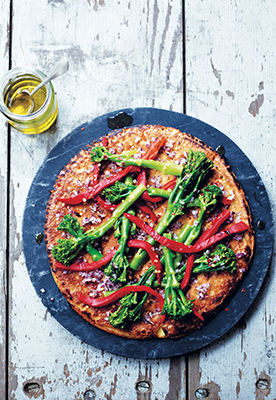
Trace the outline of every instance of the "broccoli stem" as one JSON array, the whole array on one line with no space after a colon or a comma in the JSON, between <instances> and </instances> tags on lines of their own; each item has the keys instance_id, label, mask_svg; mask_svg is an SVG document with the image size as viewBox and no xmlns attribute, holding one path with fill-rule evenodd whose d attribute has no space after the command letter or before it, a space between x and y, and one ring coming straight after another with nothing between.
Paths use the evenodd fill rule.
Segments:
<instances>
[{"instance_id":1,"label":"broccoli stem","mask_svg":"<svg viewBox=\"0 0 276 400\"><path fill-rule=\"evenodd\" d=\"M132 191L136 189L137 186L132 184L128 184L117 181L114 185L104 189L102 193L111 203L120 201L128 196ZM163 189L151 187L147 187L147 193L151 196L156 197L154 196L159 196L165 198L169 198L171 191Z\"/></svg>"},{"instance_id":2,"label":"broccoli stem","mask_svg":"<svg viewBox=\"0 0 276 400\"><path fill-rule=\"evenodd\" d=\"M115 282L126 283L127 279L127 270L129 266L128 260L125 254L126 252L129 236L132 225L131 221L127 217L121 216L119 220L116 222L119 226L118 233L114 233L115 237L119 238L118 243L119 241L119 246L116 253L111 261L104 271L106 275L110 276L111 281ZM125 184L131 185L133 181L131 175L127 175L125 179ZM135 212L132 209L128 209L128 213L135 216Z\"/></svg>"},{"instance_id":3,"label":"broccoli stem","mask_svg":"<svg viewBox=\"0 0 276 400\"><path fill-rule=\"evenodd\" d=\"M117 154L113 154L102 146L97 146L92 149L91 154L91 158L92 162L100 162L104 160L107 160L115 162L120 165L129 166L135 166L153 169L157 170L164 173L166 175L182 176L183 166L168 162L163 162L157 161L150 159L141 159L131 158L131 153Z\"/></svg>"},{"instance_id":4,"label":"broccoli stem","mask_svg":"<svg viewBox=\"0 0 276 400\"><path fill-rule=\"evenodd\" d=\"M171 318L176 319L181 319L192 312L192 301L188 301L185 297L180 287L180 285L176 277L176 273L173 266L174 252L173 252L164 246L163 249L164 253L165 265L166 280L165 291L165 299L162 314L167 313ZM171 234L164 234L165 237L171 238Z\"/></svg>"},{"instance_id":5,"label":"broccoli stem","mask_svg":"<svg viewBox=\"0 0 276 400\"><path fill-rule=\"evenodd\" d=\"M160 235L162 235L175 218L183 212L182 209L186 203L188 203L193 195L199 184L199 179L196 183L196 185L187 196L183 200L183 195L185 194L187 187L187 183L188 179L186 180L183 178L178 178L175 186L171 193L167 204L167 208L163 216L158 224L155 229ZM130 268L134 270L138 270L140 266L144 263L148 256L146 251L139 249L132 260L130 266ZM156 243L154 239L149 236L147 240L152 246Z\"/></svg>"},{"instance_id":6,"label":"broccoli stem","mask_svg":"<svg viewBox=\"0 0 276 400\"><path fill-rule=\"evenodd\" d=\"M112 227L116 221L123 213L127 211L132 204L141 196L146 189L144 185L140 184L142 185L137 186L135 190L129 194L129 196L117 207L113 213L111 218L105 223L97 228L93 230L91 230L89 234L90 240L94 240L99 238L100 237Z\"/></svg>"},{"instance_id":7,"label":"broccoli stem","mask_svg":"<svg viewBox=\"0 0 276 400\"><path fill-rule=\"evenodd\" d=\"M86 248L87 252L91 255L93 261L97 261L101 259L103 256L100 252L93 247L91 243L87 243Z\"/></svg>"},{"instance_id":8,"label":"broccoli stem","mask_svg":"<svg viewBox=\"0 0 276 400\"><path fill-rule=\"evenodd\" d=\"M172 163L168 163L168 162L164 163L159 161L154 160L142 159L137 159L127 158L122 162L127 166L135 166L153 169L162 172L166 175L170 175L181 176L183 168L183 166ZM114 161L116 160L111 160Z\"/></svg>"},{"instance_id":9,"label":"broccoli stem","mask_svg":"<svg viewBox=\"0 0 276 400\"><path fill-rule=\"evenodd\" d=\"M145 186L141 184L117 207L113 213L111 218L106 222L100 226L94 229L94 228L87 231L78 237L74 237L67 239L60 239L57 245L53 247L52 252L53 257L58 261L66 265L78 255L85 245L92 242L105 234L115 223L120 217L142 194L146 190ZM68 229L65 223L69 217L65 216L58 228L60 230Z\"/></svg>"},{"instance_id":10,"label":"broccoli stem","mask_svg":"<svg viewBox=\"0 0 276 400\"><path fill-rule=\"evenodd\" d=\"M120 329L124 329L127 324L138 320L141 318L142 308L147 298L148 294L146 292L139 303L138 300L138 292L133 292L123 297L120 301L120 305L118 309L109 316L109 321L111 325L115 327ZM156 267L152 266L143 274L138 283L138 285L144 285L151 286L155 278L155 268Z\"/></svg>"}]
</instances>

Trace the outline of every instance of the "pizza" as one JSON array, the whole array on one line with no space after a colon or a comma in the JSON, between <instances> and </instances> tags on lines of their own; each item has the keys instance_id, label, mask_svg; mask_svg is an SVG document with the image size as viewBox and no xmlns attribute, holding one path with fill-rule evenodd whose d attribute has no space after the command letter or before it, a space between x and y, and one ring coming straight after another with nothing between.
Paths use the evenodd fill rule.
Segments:
<instances>
[{"instance_id":1,"label":"pizza","mask_svg":"<svg viewBox=\"0 0 276 400\"><path fill-rule=\"evenodd\" d=\"M81 149L59 173L47 205L45 225L45 236L51 271L57 286L75 311L91 324L102 330L122 337L136 339L179 338L199 329L218 313L237 289L249 267L254 249L254 235L249 208L244 193L230 167L217 152L198 139L177 129L158 125L143 125L112 131L108 135Z\"/></svg>"}]
</instances>

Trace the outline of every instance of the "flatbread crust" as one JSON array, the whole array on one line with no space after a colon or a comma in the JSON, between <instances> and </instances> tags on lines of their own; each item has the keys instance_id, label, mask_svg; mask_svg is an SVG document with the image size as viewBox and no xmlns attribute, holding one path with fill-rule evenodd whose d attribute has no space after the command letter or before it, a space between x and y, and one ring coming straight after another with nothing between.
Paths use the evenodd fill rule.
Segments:
<instances>
[{"instance_id":1,"label":"flatbread crust","mask_svg":"<svg viewBox=\"0 0 276 400\"><path fill-rule=\"evenodd\" d=\"M86 203L73 206L66 205L57 199L82 193L93 186L91 175L93 167L90 156L91 147L102 144L102 140L89 146L75 155L59 174L49 200L46 213L45 232L47 249L52 272L55 282L74 310L91 324L103 330L123 337L135 339L156 338L177 338L188 334L196 329L200 328L203 324L196 316L190 315L179 322L168 317L162 323L158 302L153 296L149 295L143 309L142 319L132 324L123 330L114 328L108 321L109 314L118 308L119 302L100 308L96 308L86 305L78 300L79 293L89 296L102 296L105 290L109 290L113 288L109 278L104 275L103 268L90 272L68 272L57 269L51 251L57 240L69 235L56 229L65 215L70 213L76 216L81 225L88 229L98 226L110 218L111 212L102 209L94 200L90 200ZM232 239L227 243L235 252L237 256L237 270L233 273L227 271L199 274L192 280L186 295L187 299L194 300L194 309L203 316L207 321L224 306L226 299L233 295L248 268L253 254L254 244L254 236L249 209L244 193L230 168L220 156L203 142L189 134L181 132L177 129L158 125L145 125L132 127L112 132L107 136L108 140L107 148L118 153L129 150L135 150L142 153L147 150L149 145L161 135L166 137L168 143L160 150L157 160L180 163L185 159L188 149L198 150L204 152L208 158L214 162L214 167L205 183L215 183L221 187L225 196L230 202L229 209L233 218L233 222L244 221L249 227L248 231L238 237ZM116 240L111 229L103 238L97 241L97 246L104 255L116 246ZM148 178L148 185L163 184L173 178L156 171L149 171ZM110 174L119 172L120 168L113 163L103 162L101 172L108 170ZM159 218L163 215L166 205L166 200L156 205L154 211ZM141 270L131 275L131 279L137 278L152 264L148 260ZM204 221L203 230L209 226L216 210ZM92 262L91 255L82 253L82 257L88 262ZM192 218L189 214L181 219L183 223Z\"/></svg>"}]
</instances>

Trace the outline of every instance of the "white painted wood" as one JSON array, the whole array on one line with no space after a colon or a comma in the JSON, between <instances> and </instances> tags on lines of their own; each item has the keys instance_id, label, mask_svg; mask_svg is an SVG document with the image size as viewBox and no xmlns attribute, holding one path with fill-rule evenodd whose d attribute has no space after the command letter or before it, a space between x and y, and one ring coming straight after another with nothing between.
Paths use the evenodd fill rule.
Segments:
<instances>
[{"instance_id":1,"label":"white painted wood","mask_svg":"<svg viewBox=\"0 0 276 400\"><path fill-rule=\"evenodd\" d=\"M187 0L185 4L186 16L186 62L187 114L197 117L214 126L232 138L249 157L259 172L268 192L274 214L276 205L275 170L276 149L275 130L276 57L275 55L276 41L274 18L276 11L276 3L271 0L256 2L224 0L213 1ZM275 375L275 286L276 281L274 256L269 273L259 296L241 323L222 339L190 358L190 368L194 373L194 382L189 393L192 397L197 385L210 388L210 398L216 390L220 399L226 400L241 399L275 399L276 388ZM260 377L269 381L269 389L258 389L255 384Z\"/></svg>"},{"instance_id":2,"label":"white painted wood","mask_svg":"<svg viewBox=\"0 0 276 400\"><path fill-rule=\"evenodd\" d=\"M27 275L22 249L21 228L24 203L29 187L36 172L45 157L56 143L78 125L104 113L126 107L152 106L179 111L183 111L183 84L182 1L157 0L152 2L143 0L129 1L77 1L41 0L37 2L29 0L13 0L13 27L12 66L33 65L47 73L61 56L68 56L70 66L68 74L53 81L59 104L59 115L57 123L48 132L35 136L27 136L12 130L11 145L11 203L10 262L11 266L10 285L10 385L9 398L24 399L23 386L27 381L37 380L43 389L39 398L52 399L83 399L84 390L92 388L99 399L144 399L149 398L170 399L170 391L183 399L185 395L185 360L136 360L113 356L80 342L62 327L50 316L37 297ZM136 380L145 378L152 383L151 393L140 395L135 390Z\"/></svg>"},{"instance_id":3,"label":"white painted wood","mask_svg":"<svg viewBox=\"0 0 276 400\"><path fill-rule=\"evenodd\" d=\"M0 293L0 386L3 396L6 392L6 314L6 302L7 288L6 284L7 280L7 237L6 233L7 229L7 192L8 172L7 168L8 156L7 148L8 140L8 129L7 124L3 116L1 114L0 119L0 201L1 216L0 223ZM0 4L0 57L1 61L0 66L0 76L4 75L8 68L9 62L9 33L10 29L9 24L9 1L3 0Z\"/></svg>"}]
</instances>

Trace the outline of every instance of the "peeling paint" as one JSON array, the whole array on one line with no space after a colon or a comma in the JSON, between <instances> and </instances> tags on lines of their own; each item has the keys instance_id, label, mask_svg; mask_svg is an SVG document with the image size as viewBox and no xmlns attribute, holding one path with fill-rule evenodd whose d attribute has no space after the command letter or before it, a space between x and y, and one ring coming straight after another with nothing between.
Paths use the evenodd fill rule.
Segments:
<instances>
[{"instance_id":1,"label":"peeling paint","mask_svg":"<svg viewBox=\"0 0 276 400\"><path fill-rule=\"evenodd\" d=\"M253 116L254 117L256 117L257 114L259 114L259 110L263 104L264 100L264 96L263 94L259 94L255 100L250 103L248 110Z\"/></svg>"},{"instance_id":2,"label":"peeling paint","mask_svg":"<svg viewBox=\"0 0 276 400\"><path fill-rule=\"evenodd\" d=\"M216 69L213 62L212 58L210 58L211 65L214 76L216 77L220 85L222 85L221 76L221 72Z\"/></svg>"},{"instance_id":3,"label":"peeling paint","mask_svg":"<svg viewBox=\"0 0 276 400\"><path fill-rule=\"evenodd\" d=\"M164 400L180 399L180 393L182 386L182 377L184 374L182 362L182 358L173 358L170 360L169 375L169 391L166 396Z\"/></svg>"},{"instance_id":4,"label":"peeling paint","mask_svg":"<svg viewBox=\"0 0 276 400\"><path fill-rule=\"evenodd\" d=\"M228 96L232 98L233 100L235 96L234 97L234 93L229 90L226 90L227 97Z\"/></svg>"}]
</instances>

